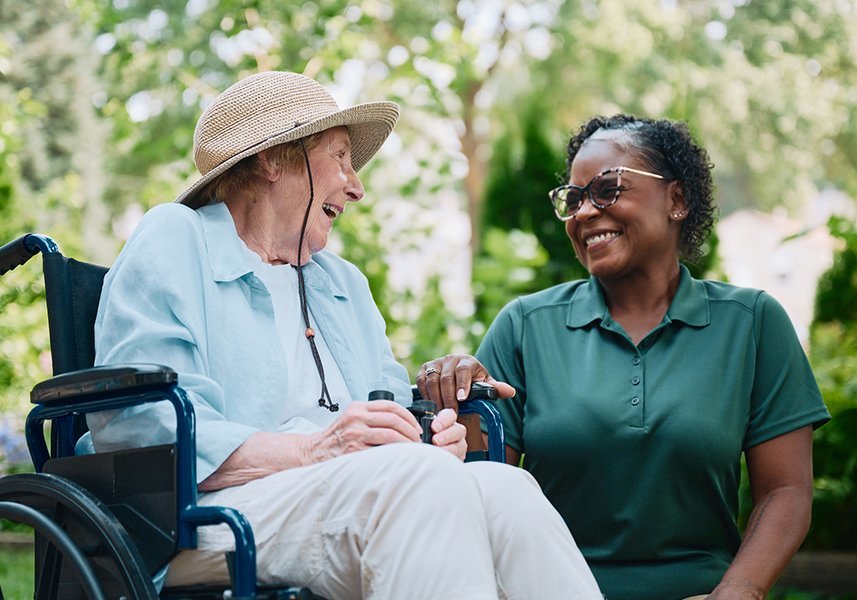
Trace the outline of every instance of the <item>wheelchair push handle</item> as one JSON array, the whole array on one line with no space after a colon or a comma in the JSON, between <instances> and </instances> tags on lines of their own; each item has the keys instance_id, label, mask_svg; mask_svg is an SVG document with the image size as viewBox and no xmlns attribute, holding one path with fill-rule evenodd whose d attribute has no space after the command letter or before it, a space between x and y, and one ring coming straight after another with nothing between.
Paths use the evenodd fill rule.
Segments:
<instances>
[{"instance_id":1,"label":"wheelchair push handle","mask_svg":"<svg viewBox=\"0 0 857 600\"><path fill-rule=\"evenodd\" d=\"M496 389L491 385L487 383L479 381L472 382L470 392L466 400L496 400L498 397Z\"/></svg>"},{"instance_id":2,"label":"wheelchair push handle","mask_svg":"<svg viewBox=\"0 0 857 600\"><path fill-rule=\"evenodd\" d=\"M37 253L58 253L59 249L55 242L49 237L37 234L28 233L0 247L0 276L24 264Z\"/></svg>"}]
</instances>

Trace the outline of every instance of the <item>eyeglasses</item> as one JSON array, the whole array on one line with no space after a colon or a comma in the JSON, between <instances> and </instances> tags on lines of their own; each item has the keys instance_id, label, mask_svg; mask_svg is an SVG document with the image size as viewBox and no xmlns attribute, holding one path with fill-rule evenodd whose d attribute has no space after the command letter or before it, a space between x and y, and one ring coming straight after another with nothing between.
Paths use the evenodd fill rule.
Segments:
<instances>
[{"instance_id":1,"label":"eyeglasses","mask_svg":"<svg viewBox=\"0 0 857 600\"><path fill-rule=\"evenodd\" d=\"M596 175L584 186L569 184L558 187L550 191L549 195L557 217L562 221L567 221L573 218L580 209L587 196L592 205L600 209L610 206L618 200L621 192L625 189L622 185L622 173L629 172L659 179L665 179L662 175L622 166L607 169Z\"/></svg>"}]
</instances>

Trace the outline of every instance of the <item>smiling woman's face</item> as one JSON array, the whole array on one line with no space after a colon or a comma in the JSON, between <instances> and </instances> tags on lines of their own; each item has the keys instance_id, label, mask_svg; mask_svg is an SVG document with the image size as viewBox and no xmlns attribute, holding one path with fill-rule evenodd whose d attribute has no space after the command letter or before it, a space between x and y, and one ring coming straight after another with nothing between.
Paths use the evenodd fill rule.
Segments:
<instances>
[{"instance_id":1,"label":"smiling woman's face","mask_svg":"<svg viewBox=\"0 0 857 600\"><path fill-rule=\"evenodd\" d=\"M566 221L566 230L580 262L594 276L606 280L635 275L670 264L676 264L678 257L678 239L680 223L670 216L684 208L680 195L673 194L676 183L627 172L622 174L621 193L616 203L603 209L595 208L587 198L573 219ZM647 171L651 168L616 142L625 132L608 131L603 133L597 132L585 142L576 155L570 171L570 183L583 187L600 173L608 169L622 166Z\"/></svg>"},{"instance_id":2,"label":"smiling woman's face","mask_svg":"<svg viewBox=\"0 0 857 600\"><path fill-rule=\"evenodd\" d=\"M359 201L364 196L364 189L352 165L350 136L346 127L336 127L324 132L318 143L308 150L308 154L314 190L312 207L307 220L301 264L309 260L310 255L323 249L327 244L334 220L345 211L346 203ZM280 181L283 186L282 197L292 199L282 203L278 220L285 224L283 228L285 244L297 248L309 193L309 180L305 168L285 171Z\"/></svg>"}]
</instances>

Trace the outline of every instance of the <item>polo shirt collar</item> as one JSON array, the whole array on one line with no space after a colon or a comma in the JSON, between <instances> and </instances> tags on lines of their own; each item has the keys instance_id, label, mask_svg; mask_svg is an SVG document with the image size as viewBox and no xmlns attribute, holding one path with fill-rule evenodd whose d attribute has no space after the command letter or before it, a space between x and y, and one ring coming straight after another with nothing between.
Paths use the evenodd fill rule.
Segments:
<instances>
[{"instance_id":1,"label":"polo shirt collar","mask_svg":"<svg viewBox=\"0 0 857 600\"><path fill-rule=\"evenodd\" d=\"M691 326L702 327L710 325L710 315L708 294L704 283L693 278L685 265L680 265L681 273L679 287L664 320L671 321L679 321Z\"/></svg>"},{"instance_id":2,"label":"polo shirt collar","mask_svg":"<svg viewBox=\"0 0 857 600\"><path fill-rule=\"evenodd\" d=\"M583 327L595 321L605 320L609 315L603 295L602 288L595 277L591 277L587 281L578 286L570 302L566 324L568 327L575 328Z\"/></svg>"},{"instance_id":3,"label":"polo shirt collar","mask_svg":"<svg viewBox=\"0 0 857 600\"><path fill-rule=\"evenodd\" d=\"M685 265L680 265L680 280L678 289L665 317L666 322L679 321L691 326L703 327L710 323L708 295L703 282L694 279ZM578 286L569 304L566 326L573 328L581 328L593 322L606 320L609 315L601 286L595 277L591 277L588 281Z\"/></svg>"}]
</instances>

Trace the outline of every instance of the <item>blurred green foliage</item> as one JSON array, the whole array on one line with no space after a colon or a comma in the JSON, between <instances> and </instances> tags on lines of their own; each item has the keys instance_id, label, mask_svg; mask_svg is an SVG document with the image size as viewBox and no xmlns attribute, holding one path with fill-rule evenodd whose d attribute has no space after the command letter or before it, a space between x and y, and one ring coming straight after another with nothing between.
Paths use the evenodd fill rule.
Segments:
<instances>
[{"instance_id":1,"label":"blurred green foliage","mask_svg":"<svg viewBox=\"0 0 857 600\"><path fill-rule=\"evenodd\" d=\"M538 277L531 278L533 286L529 291L577 278L589 277L575 257L563 223L556 218L548 198L548 191L564 182L565 163L564 148L553 143L546 131L552 125L544 120L545 111L537 97L523 104L519 122L507 125L505 134L494 144L485 195L482 228L484 236L495 229L518 230L532 234L545 253L545 259L539 270ZM474 272L479 276L478 267Z\"/></svg>"},{"instance_id":2,"label":"blurred green foliage","mask_svg":"<svg viewBox=\"0 0 857 600\"><path fill-rule=\"evenodd\" d=\"M835 254L832 266L821 278L817 290L811 344L811 362L825 401L832 416L831 421L814 433L814 465L815 487L812 525L806 547L857 551L857 458L857 224L845 218L832 218L828 226L832 235L842 242Z\"/></svg>"},{"instance_id":3,"label":"blurred green foliage","mask_svg":"<svg viewBox=\"0 0 857 600\"><path fill-rule=\"evenodd\" d=\"M835 253L833 266L819 279L815 305L815 321L821 323L838 322L848 326L857 326L857 226L852 219L835 216L830 219L828 227L832 236L841 242L841 248ZM850 348L857 348L853 343Z\"/></svg>"},{"instance_id":4,"label":"blurred green foliage","mask_svg":"<svg viewBox=\"0 0 857 600\"><path fill-rule=\"evenodd\" d=\"M33 553L28 551L6 550L0 549L0 584L4 598L15 599L32 598L34 589L34 566Z\"/></svg>"}]
</instances>

